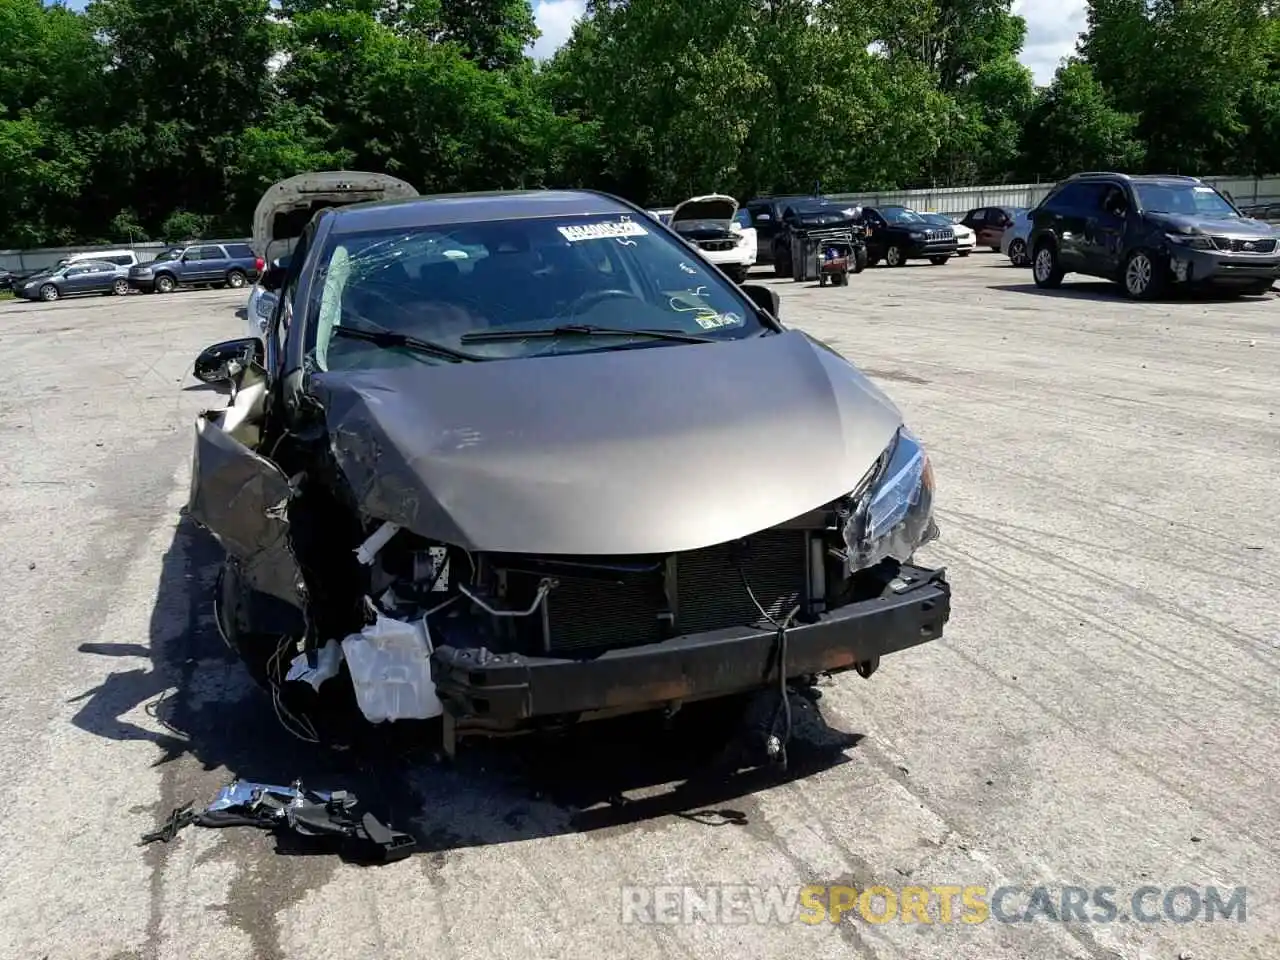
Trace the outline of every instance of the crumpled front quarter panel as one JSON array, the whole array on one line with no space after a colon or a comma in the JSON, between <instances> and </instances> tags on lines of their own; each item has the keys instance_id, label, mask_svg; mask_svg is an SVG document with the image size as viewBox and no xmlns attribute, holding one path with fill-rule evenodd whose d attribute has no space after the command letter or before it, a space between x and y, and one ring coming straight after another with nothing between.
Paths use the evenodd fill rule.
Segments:
<instances>
[{"instance_id":1,"label":"crumpled front quarter panel","mask_svg":"<svg viewBox=\"0 0 1280 960\"><path fill-rule=\"evenodd\" d=\"M202 413L197 421L188 514L212 533L228 553L241 561L245 580L253 588L300 607L302 603L298 586L302 576L288 544L287 505L293 494L287 478L278 467L229 435L220 425L224 410Z\"/></svg>"}]
</instances>

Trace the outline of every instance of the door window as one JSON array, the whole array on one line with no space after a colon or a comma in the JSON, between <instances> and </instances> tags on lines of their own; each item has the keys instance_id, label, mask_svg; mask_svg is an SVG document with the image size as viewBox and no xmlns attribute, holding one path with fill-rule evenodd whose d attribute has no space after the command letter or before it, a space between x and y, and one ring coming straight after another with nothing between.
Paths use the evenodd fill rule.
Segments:
<instances>
[{"instance_id":1,"label":"door window","mask_svg":"<svg viewBox=\"0 0 1280 960\"><path fill-rule=\"evenodd\" d=\"M194 249L191 253L191 259L202 260L214 260L225 259L225 254L220 246L205 246Z\"/></svg>"},{"instance_id":2,"label":"door window","mask_svg":"<svg viewBox=\"0 0 1280 960\"><path fill-rule=\"evenodd\" d=\"M1045 205L1052 209L1062 211L1087 211L1099 209L1103 189L1107 184L1074 182L1067 184L1050 197Z\"/></svg>"}]
</instances>

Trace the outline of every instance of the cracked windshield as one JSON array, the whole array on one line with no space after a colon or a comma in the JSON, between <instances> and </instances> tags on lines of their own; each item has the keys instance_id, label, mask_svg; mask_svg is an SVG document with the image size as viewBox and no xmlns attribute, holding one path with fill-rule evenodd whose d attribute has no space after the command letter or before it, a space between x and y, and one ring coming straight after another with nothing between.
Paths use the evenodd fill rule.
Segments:
<instances>
[{"instance_id":1,"label":"cracked windshield","mask_svg":"<svg viewBox=\"0 0 1280 960\"><path fill-rule=\"evenodd\" d=\"M312 300L313 362L317 369L350 369L407 363L500 359L741 338L764 332L749 302L680 242L666 235L658 224L613 216L579 216L471 223L334 236L330 241ZM439 349L434 354L416 348L424 343Z\"/></svg>"}]
</instances>

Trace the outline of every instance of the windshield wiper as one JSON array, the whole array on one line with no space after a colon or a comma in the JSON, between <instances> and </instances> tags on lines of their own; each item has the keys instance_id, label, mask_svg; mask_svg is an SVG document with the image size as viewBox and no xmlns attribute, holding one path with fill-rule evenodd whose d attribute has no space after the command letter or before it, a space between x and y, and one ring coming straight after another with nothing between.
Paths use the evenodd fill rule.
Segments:
<instances>
[{"instance_id":1,"label":"windshield wiper","mask_svg":"<svg viewBox=\"0 0 1280 960\"><path fill-rule=\"evenodd\" d=\"M387 330L376 331L338 325L333 328L332 335L365 341L384 348L403 348L418 353L454 362L479 361L490 359L469 354L432 341L421 339L405 334Z\"/></svg>"},{"instance_id":2,"label":"windshield wiper","mask_svg":"<svg viewBox=\"0 0 1280 960\"><path fill-rule=\"evenodd\" d=\"M569 324L555 327L529 330L503 329L473 332L462 335L459 339L462 343L504 341L531 338L551 338L565 336L630 336L689 343L716 342L711 338L671 330L610 328L584 324Z\"/></svg>"}]
</instances>

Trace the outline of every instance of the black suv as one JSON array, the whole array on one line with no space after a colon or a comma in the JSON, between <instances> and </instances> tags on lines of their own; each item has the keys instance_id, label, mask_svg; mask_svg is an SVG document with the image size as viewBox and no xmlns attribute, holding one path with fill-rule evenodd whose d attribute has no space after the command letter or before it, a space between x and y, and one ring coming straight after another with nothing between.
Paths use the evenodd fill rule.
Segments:
<instances>
[{"instance_id":1,"label":"black suv","mask_svg":"<svg viewBox=\"0 0 1280 960\"><path fill-rule=\"evenodd\" d=\"M1115 280L1132 299L1154 299L1174 286L1211 285L1229 287L1240 293L1264 294L1280 274L1280 254L1277 250L1278 235L1272 226L1243 216L1230 200L1204 181L1190 176L1158 175L1131 176L1115 172L1079 173L1057 185L1031 213L1030 245L1035 285L1044 288L1058 288L1067 272Z\"/></svg>"},{"instance_id":2,"label":"black suv","mask_svg":"<svg viewBox=\"0 0 1280 960\"><path fill-rule=\"evenodd\" d=\"M773 263L776 276L792 276L791 251L792 232L804 232L824 228L847 228L859 235L862 230L859 205L851 201L831 199L820 195L782 195L755 198L744 205L752 224L757 232L757 264Z\"/></svg>"},{"instance_id":3,"label":"black suv","mask_svg":"<svg viewBox=\"0 0 1280 960\"><path fill-rule=\"evenodd\" d=\"M875 265L883 260L891 267L904 266L909 259L927 259L935 265L943 265L958 251L955 229L930 222L920 213L900 205L886 205L879 207L868 207L863 211L870 265Z\"/></svg>"}]
</instances>

